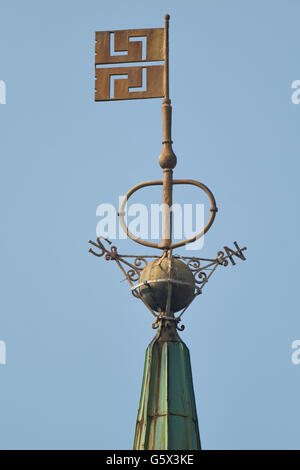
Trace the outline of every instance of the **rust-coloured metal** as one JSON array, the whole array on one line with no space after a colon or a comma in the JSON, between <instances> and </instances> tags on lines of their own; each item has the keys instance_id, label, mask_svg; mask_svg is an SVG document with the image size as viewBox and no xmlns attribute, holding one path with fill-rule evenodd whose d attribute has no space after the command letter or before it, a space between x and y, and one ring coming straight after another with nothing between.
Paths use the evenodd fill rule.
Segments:
<instances>
[{"instance_id":1,"label":"rust-coloured metal","mask_svg":"<svg viewBox=\"0 0 300 470\"><path fill-rule=\"evenodd\" d=\"M100 31L96 32L95 59L95 101L127 100L132 99L159 98L164 96L164 65L146 65L146 63L164 60L164 51L163 47L164 33L164 28L155 28L153 29L121 30L113 31ZM129 78L116 79L114 85L114 90L111 89L111 78L115 75L123 75ZM136 62L145 63L145 66L126 66L126 64ZM114 55L111 55L111 46L112 34L114 37ZM145 46L146 50L145 57L143 55L143 44L140 38L144 38L146 42ZM120 64L120 67L97 67L109 64ZM143 83L143 70L145 70L145 83ZM145 88L137 91L136 88Z\"/></svg>"},{"instance_id":2,"label":"rust-coloured metal","mask_svg":"<svg viewBox=\"0 0 300 470\"><path fill-rule=\"evenodd\" d=\"M152 29L138 29L103 31L97 31L95 35L96 44L95 45L95 64L98 65L118 63L145 62L160 61L164 60L163 46L164 28L154 28ZM146 37L146 57L143 59L142 52L142 41L130 41L130 38L135 38L138 37ZM110 55L111 39L111 34L114 34L114 45L115 53L128 51L127 55Z\"/></svg>"},{"instance_id":3,"label":"rust-coloured metal","mask_svg":"<svg viewBox=\"0 0 300 470\"><path fill-rule=\"evenodd\" d=\"M178 180L174 180L169 176L163 180L153 180L140 183L129 190L122 200L118 214L119 215L120 223L124 231L131 239L140 244L154 248L164 249L173 249L193 242L200 238L209 230L213 223L216 215L217 209L215 199L212 193L207 186L195 180L182 179ZM171 212L172 192L171 190L173 185L184 185L186 184L195 186L203 190L209 198L211 203L210 210L211 214L209 220L204 229L191 238L174 243L171 243L171 231L167 231L168 227L171 227ZM162 237L162 243L156 243L141 239L133 234L128 228L125 222L125 209L128 199L137 191L145 187L151 186L155 186L157 185L163 185L164 190L163 193L163 201L164 205L163 218L165 231L163 231ZM164 171L164 175L169 173Z\"/></svg>"},{"instance_id":4,"label":"rust-coloured metal","mask_svg":"<svg viewBox=\"0 0 300 470\"><path fill-rule=\"evenodd\" d=\"M189 179L173 180L173 170L176 165L177 159L172 147L171 125L172 121L172 109L169 91L169 15L166 15L164 28L96 32L96 51L95 62L96 66L110 64L121 64L162 60L165 65L126 66L103 68L96 68L96 100L123 99L131 99L153 97L157 95L163 95L162 112L163 132L162 151L158 161L163 171L163 179L143 182L135 186L129 190L121 203L119 213L120 223L123 229L131 239L142 245L163 250L162 254L159 259L168 258L168 280L166 284L168 302L164 314L168 316L170 312L170 305L174 283L172 264L174 264L172 250L193 242L204 235L211 227L214 221L217 210L214 194L202 183ZM194 236L188 239L176 242L172 242L172 216L173 188L175 184L193 185L204 191L210 200L210 218L205 227ZM127 200L137 191L146 186L162 185L163 193L162 220L162 235L160 243L154 243L147 240L143 240L131 233L126 224L124 216ZM109 253L97 238L97 244L90 242L102 251L97 254L91 250L90 251L97 256L101 256L105 253L106 259L115 259L120 268L124 270L123 263L131 269L123 271L131 286L133 295L143 300L140 293L132 283L140 278L141 266L146 257L140 257L132 264L125 260L126 256L120 256L114 246ZM197 269L200 258L194 258L191 267L196 279L197 288L201 289L219 263L220 256L218 261L213 260L212 272L207 276L204 270ZM130 91L131 88L141 87L142 83L142 73L144 67L147 72L147 91ZM127 76L115 79L114 84L114 96L111 98L111 76ZM141 37L146 37L146 54L143 58ZM114 51L111 50L111 39L114 35ZM233 250L227 253L231 262ZM198 295L199 291L194 295Z\"/></svg>"},{"instance_id":5,"label":"rust-coloured metal","mask_svg":"<svg viewBox=\"0 0 300 470\"><path fill-rule=\"evenodd\" d=\"M172 247L172 212L171 210L173 198L173 168L176 166L177 160L172 148L171 129L171 118L172 112L171 101L169 97L169 21L170 17L166 14L165 18L164 39L164 58L165 62L164 73L164 98L162 108L163 134L163 149L158 161L163 170L163 198L162 221L162 239L161 248L170 250Z\"/></svg>"},{"instance_id":6,"label":"rust-coloured metal","mask_svg":"<svg viewBox=\"0 0 300 470\"><path fill-rule=\"evenodd\" d=\"M95 74L96 78L95 83L95 101L123 100L147 98L155 98L163 96L163 66L159 65L154 65L152 66L101 68L95 69ZM143 69L146 69L146 78L147 88L143 91L130 91L130 88L137 88L143 86ZM114 83L113 97L110 96L111 92L111 78L115 75L123 75L126 77L122 78L116 79Z\"/></svg>"}]
</instances>

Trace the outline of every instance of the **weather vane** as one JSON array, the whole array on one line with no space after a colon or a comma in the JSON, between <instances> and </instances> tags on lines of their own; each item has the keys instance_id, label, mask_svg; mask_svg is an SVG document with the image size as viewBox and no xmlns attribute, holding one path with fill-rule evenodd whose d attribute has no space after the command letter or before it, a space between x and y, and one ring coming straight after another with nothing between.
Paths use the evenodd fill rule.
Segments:
<instances>
[{"instance_id":1,"label":"weather vane","mask_svg":"<svg viewBox=\"0 0 300 470\"><path fill-rule=\"evenodd\" d=\"M155 318L152 327L158 330L153 340L147 348L140 404L138 412L134 444L134 449L201 449L200 440L189 354L188 349L179 336L176 330L183 330L184 326L179 325L183 314L195 298L199 295L210 278L219 266L235 265L235 257L245 261L244 251L246 247L240 248L236 241L232 249L226 246L213 258L188 257L173 253L173 250L193 242L202 237L212 227L217 211L214 195L204 184L192 179L173 179L173 170L178 162L172 148L171 127L172 108L169 94L169 15L165 15L165 28L107 31L96 32L95 59L95 101L108 101L162 97L163 147L158 161L163 171L163 179L143 182L130 189L124 197L121 203L118 214L122 228L131 239L139 244L160 250L158 255L128 255L120 254L110 241L103 237L98 237L96 242L90 240L92 254L116 262L129 284L133 295L142 301ZM210 217L205 227L194 236L185 240L174 242L172 235L172 197L174 185L193 185L205 192L210 202ZM141 188L162 185L162 234L160 243L155 243L136 237L128 228L125 221L125 210L128 199ZM152 65L151 63L161 61L162 65ZM109 68L103 65L114 65Z\"/></svg>"}]
</instances>

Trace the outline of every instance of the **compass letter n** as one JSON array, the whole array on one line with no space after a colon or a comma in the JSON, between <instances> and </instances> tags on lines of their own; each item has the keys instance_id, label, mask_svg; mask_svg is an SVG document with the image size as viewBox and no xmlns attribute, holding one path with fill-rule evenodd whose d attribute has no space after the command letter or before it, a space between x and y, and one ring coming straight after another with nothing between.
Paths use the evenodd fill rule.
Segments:
<instances>
[{"instance_id":1,"label":"compass letter n","mask_svg":"<svg viewBox=\"0 0 300 470\"><path fill-rule=\"evenodd\" d=\"M224 246L224 250L225 250L228 257L233 265L235 265L236 264L233 258L233 256L237 256L239 258L243 260L246 260L245 256L244 256L242 251L239 247L236 241L234 244L236 248L236 250L233 250L229 248L226 246Z\"/></svg>"}]
</instances>

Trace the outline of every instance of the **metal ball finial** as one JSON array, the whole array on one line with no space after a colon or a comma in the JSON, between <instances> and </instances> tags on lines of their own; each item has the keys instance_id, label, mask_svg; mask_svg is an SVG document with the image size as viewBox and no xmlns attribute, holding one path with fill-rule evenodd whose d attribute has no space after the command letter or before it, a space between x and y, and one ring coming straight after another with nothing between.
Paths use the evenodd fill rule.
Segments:
<instances>
[{"instance_id":1,"label":"metal ball finial","mask_svg":"<svg viewBox=\"0 0 300 470\"><path fill-rule=\"evenodd\" d=\"M165 142L163 146L163 148L162 152L159 157L159 165L160 165L162 169L174 169L177 163L177 159L176 156L173 151L172 146L172 142Z\"/></svg>"}]
</instances>

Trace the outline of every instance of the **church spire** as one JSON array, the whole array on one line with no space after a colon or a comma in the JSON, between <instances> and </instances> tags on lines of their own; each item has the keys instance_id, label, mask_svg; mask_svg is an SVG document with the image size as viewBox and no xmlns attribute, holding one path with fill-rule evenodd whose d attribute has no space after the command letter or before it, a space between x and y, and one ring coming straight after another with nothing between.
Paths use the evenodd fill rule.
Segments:
<instances>
[{"instance_id":1,"label":"church spire","mask_svg":"<svg viewBox=\"0 0 300 470\"><path fill-rule=\"evenodd\" d=\"M176 323L171 320L161 320L157 333L149 345L146 351L143 380L134 441L134 450L157 450L161 449L174 450L197 450L201 449L190 360L189 350L176 331Z\"/></svg>"}]
</instances>

